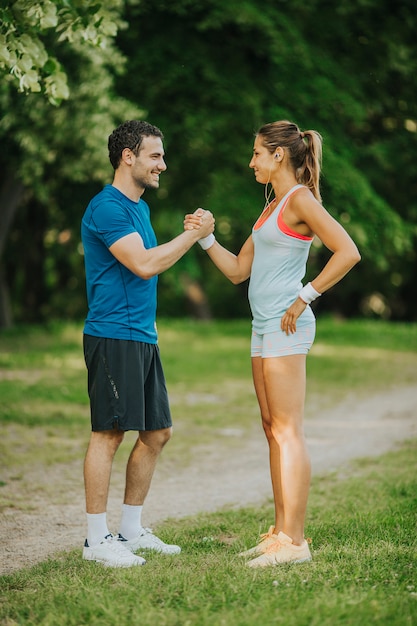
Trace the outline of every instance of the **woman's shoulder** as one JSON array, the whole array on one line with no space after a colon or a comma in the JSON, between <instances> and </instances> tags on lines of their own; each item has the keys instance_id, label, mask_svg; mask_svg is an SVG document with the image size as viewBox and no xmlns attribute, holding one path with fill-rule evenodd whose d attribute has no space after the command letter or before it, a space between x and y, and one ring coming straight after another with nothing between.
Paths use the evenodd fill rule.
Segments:
<instances>
[{"instance_id":1,"label":"woman's shoulder","mask_svg":"<svg viewBox=\"0 0 417 626\"><path fill-rule=\"evenodd\" d=\"M301 185L292 193L288 199L287 206L288 208L298 214L302 214L306 211L311 211L315 206L315 208L323 210L323 206L315 197L311 190L305 185Z\"/></svg>"}]
</instances>

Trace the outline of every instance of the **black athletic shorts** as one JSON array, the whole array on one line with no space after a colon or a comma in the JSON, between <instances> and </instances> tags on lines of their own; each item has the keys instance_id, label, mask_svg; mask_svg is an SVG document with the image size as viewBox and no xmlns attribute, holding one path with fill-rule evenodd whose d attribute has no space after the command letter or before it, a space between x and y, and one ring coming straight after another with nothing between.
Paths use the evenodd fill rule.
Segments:
<instances>
[{"instance_id":1,"label":"black athletic shorts","mask_svg":"<svg viewBox=\"0 0 417 626\"><path fill-rule=\"evenodd\" d=\"M88 373L88 390L90 401L92 431L101 431L113 429L143 431L162 429L172 427L172 422L164 374L157 345L127 340L113 339L84 335L84 355Z\"/></svg>"}]
</instances>

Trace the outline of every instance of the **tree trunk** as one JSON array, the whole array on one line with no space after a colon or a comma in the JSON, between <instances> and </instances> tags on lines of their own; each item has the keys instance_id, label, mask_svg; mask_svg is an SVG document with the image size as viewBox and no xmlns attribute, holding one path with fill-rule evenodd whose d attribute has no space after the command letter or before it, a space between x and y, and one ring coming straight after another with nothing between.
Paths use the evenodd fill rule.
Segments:
<instances>
[{"instance_id":1,"label":"tree trunk","mask_svg":"<svg viewBox=\"0 0 417 626\"><path fill-rule=\"evenodd\" d=\"M6 177L0 189L0 328L7 328L11 326L13 322L7 278L4 274L1 262L10 228L15 215L23 197L24 191L24 185L12 175L6 173Z\"/></svg>"},{"instance_id":2,"label":"tree trunk","mask_svg":"<svg viewBox=\"0 0 417 626\"><path fill-rule=\"evenodd\" d=\"M189 308L194 317L201 320L210 320L212 317L208 301L205 293L201 285L196 281L190 278L188 274L184 273L181 277L181 281L184 288Z\"/></svg>"}]
</instances>

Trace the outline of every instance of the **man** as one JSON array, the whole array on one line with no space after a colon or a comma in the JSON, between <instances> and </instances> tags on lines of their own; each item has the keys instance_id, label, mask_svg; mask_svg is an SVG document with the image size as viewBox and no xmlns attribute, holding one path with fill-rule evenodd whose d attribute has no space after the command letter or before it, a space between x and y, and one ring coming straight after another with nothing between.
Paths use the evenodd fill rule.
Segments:
<instances>
[{"instance_id":1,"label":"man","mask_svg":"<svg viewBox=\"0 0 417 626\"><path fill-rule=\"evenodd\" d=\"M172 425L165 381L159 355L155 320L156 310L157 275L174 265L199 238L210 235L215 227L211 212L199 210L200 228L185 231L169 242L158 246L151 224L148 205L140 198L146 189L158 189L160 175L165 169L163 135L157 127L142 121L127 121L114 130L108 141L109 157L114 170L114 180L92 199L82 219L82 238L85 260L88 312L84 330L84 351L88 377L92 431L84 463L87 522L87 535L82 558L114 567L127 567L145 564L145 559L134 554L139 549L148 549L170 554L180 553L180 547L164 543L141 523L142 506L148 492L158 457L171 435ZM113 536L108 529L106 509L113 458L127 430L139 431L127 464L124 500L119 535Z\"/></svg>"}]
</instances>

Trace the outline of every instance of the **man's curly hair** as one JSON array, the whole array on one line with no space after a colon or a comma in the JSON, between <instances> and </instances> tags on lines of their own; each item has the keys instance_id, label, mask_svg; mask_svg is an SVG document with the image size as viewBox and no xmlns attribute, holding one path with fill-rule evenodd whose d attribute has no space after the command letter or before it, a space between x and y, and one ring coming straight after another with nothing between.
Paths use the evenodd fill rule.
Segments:
<instances>
[{"instance_id":1,"label":"man's curly hair","mask_svg":"<svg viewBox=\"0 0 417 626\"><path fill-rule=\"evenodd\" d=\"M143 138L149 136L154 136L163 139L163 134L159 128L145 121L131 120L123 123L116 128L111 134L108 139L108 143L109 159L115 171L118 168L121 160L122 152L125 148L129 148L137 156L140 151Z\"/></svg>"}]
</instances>

